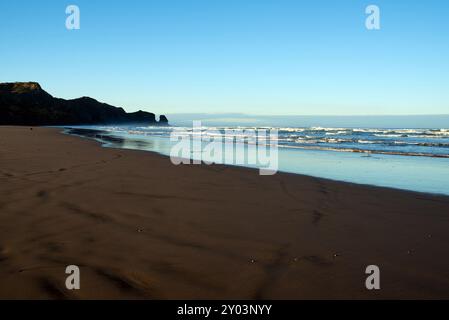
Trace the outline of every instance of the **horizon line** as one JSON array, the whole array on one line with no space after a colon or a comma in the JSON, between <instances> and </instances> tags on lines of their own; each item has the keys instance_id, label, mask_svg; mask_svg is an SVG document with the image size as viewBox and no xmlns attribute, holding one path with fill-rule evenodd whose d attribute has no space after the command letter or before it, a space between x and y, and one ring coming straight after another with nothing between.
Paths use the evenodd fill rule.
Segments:
<instances>
[{"instance_id":1,"label":"horizon line","mask_svg":"<svg viewBox=\"0 0 449 320\"><path fill-rule=\"evenodd\" d=\"M166 115L202 115L225 116L246 116L279 117L284 117L288 116L299 117L390 117L405 117L428 116L449 116L449 113L422 114L343 114L345 115L339 114L286 114L261 114L239 113L223 113L219 112L215 113L211 112L185 112L181 113L166 113Z\"/></svg>"}]
</instances>

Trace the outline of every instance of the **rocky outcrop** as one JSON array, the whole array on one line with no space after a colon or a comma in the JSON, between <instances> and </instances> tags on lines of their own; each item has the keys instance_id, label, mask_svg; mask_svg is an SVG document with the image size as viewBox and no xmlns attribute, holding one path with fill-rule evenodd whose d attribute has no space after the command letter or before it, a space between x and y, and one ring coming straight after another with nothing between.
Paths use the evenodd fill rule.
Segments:
<instances>
[{"instance_id":1,"label":"rocky outcrop","mask_svg":"<svg viewBox=\"0 0 449 320\"><path fill-rule=\"evenodd\" d=\"M34 82L18 82L16 83L0 83L0 125L82 125L105 124L131 124L154 125L168 125L168 119L163 115L159 116L161 121L157 122L154 114L148 112L140 111L132 113L128 113L122 108L115 107L88 97L84 97L70 100L55 98L42 89L38 83Z\"/></svg>"},{"instance_id":2,"label":"rocky outcrop","mask_svg":"<svg viewBox=\"0 0 449 320\"><path fill-rule=\"evenodd\" d=\"M160 115L159 122L161 124L167 124L168 126L168 120L166 116L164 115Z\"/></svg>"}]
</instances>

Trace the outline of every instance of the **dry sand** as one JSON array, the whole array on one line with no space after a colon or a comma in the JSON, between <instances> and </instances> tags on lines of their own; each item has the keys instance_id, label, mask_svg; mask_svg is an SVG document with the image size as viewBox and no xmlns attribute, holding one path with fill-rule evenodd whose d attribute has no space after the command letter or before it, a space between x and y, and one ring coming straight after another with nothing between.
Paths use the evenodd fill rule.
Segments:
<instances>
[{"instance_id":1,"label":"dry sand","mask_svg":"<svg viewBox=\"0 0 449 320\"><path fill-rule=\"evenodd\" d=\"M0 298L105 298L109 299L134 298L164 299L168 298L297 299L322 298L449 298L449 198L402 191L337 182L299 175L279 174L272 176L259 176L256 170L221 166L175 166L165 157L147 152L101 148L98 143L59 133L55 128L0 127ZM368 291L365 287L365 267L372 264L379 265L381 273L381 291ZM81 290L70 291L65 288L65 267L74 264L81 268Z\"/></svg>"}]
</instances>

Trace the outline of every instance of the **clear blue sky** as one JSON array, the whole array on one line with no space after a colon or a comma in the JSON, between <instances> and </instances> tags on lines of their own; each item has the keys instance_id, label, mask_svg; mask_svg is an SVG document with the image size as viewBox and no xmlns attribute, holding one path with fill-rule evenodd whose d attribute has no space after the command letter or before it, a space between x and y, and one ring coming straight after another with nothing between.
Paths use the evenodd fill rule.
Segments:
<instances>
[{"instance_id":1,"label":"clear blue sky","mask_svg":"<svg viewBox=\"0 0 449 320\"><path fill-rule=\"evenodd\" d=\"M312 1L288 0L188 0L102 1L98 0L44 1L15 1L0 1L0 81L38 81L50 94L65 98L88 96L133 111L140 109L161 113L206 112L210 113L239 112L254 114L339 115L392 114L449 114L449 1L371 0ZM365 27L365 6L375 4L381 8L381 31L368 31ZM69 31L65 28L65 7L70 4L77 4L81 11L81 30Z\"/></svg>"}]
</instances>

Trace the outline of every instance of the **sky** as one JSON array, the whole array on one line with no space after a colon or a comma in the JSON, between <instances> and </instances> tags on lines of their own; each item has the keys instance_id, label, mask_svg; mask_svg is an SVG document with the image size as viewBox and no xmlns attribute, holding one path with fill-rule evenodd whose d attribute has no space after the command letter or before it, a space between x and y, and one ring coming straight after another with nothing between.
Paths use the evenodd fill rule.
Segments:
<instances>
[{"instance_id":1,"label":"sky","mask_svg":"<svg viewBox=\"0 0 449 320\"><path fill-rule=\"evenodd\" d=\"M294 115L372 115L449 114L449 0L416 1L404 0L318 0L312 1L290 0L150 0L135 1L71 0L26 1L0 1L0 82L37 81L49 94L66 99L87 96L131 111L144 110L156 113L232 113ZM380 30L367 30L365 8L373 3L380 8ZM66 29L66 7L73 4L80 8L80 30Z\"/></svg>"}]
</instances>

